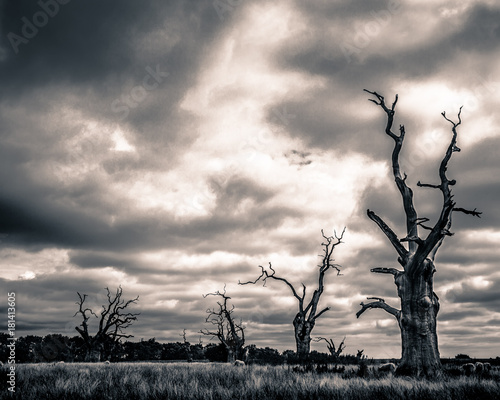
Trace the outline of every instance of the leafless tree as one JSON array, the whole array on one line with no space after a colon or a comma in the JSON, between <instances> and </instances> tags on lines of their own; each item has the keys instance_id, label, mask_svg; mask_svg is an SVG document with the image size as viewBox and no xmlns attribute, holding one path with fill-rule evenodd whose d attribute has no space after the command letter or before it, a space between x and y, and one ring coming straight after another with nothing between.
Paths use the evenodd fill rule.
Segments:
<instances>
[{"instance_id":1,"label":"leafless tree","mask_svg":"<svg viewBox=\"0 0 500 400\"><path fill-rule=\"evenodd\" d=\"M325 341L327 345L327 347L330 353L333 357L335 359L337 359L345 348L345 336L344 338L339 345L337 349L332 338L328 339L323 337L317 337L314 341L316 342Z\"/></svg>"},{"instance_id":2,"label":"leafless tree","mask_svg":"<svg viewBox=\"0 0 500 400\"><path fill-rule=\"evenodd\" d=\"M85 361L100 361L105 346L109 345L113 346L123 338L129 338L134 336L125 334L124 330L130 326L136 320L139 313L132 313L124 311L131 305L137 303L139 296L133 299L126 301L122 299L122 287L118 286L114 297L106 286L107 294L107 304L103 305L99 316L90 308L85 306L85 302L88 296L77 292L79 299L76 303L79 307L74 316L80 315L82 319L82 323L75 328L84 340L86 351ZM89 332L89 321L92 315L99 319L97 332L92 336Z\"/></svg>"},{"instance_id":3,"label":"leafless tree","mask_svg":"<svg viewBox=\"0 0 500 400\"><path fill-rule=\"evenodd\" d=\"M191 349L191 345L190 344L187 340L186 331L185 327L183 330L183 333L178 336L181 336L183 339L183 344L188 362L192 362L193 360Z\"/></svg>"},{"instance_id":4,"label":"leafless tree","mask_svg":"<svg viewBox=\"0 0 500 400\"><path fill-rule=\"evenodd\" d=\"M244 345L245 341L244 328L241 321L238 324L233 317L234 305L228 305L228 301L232 298L226 295L226 286L222 294L220 291L204 295L202 297L215 296L221 299L217 303L217 307L212 309L208 309L206 321L214 326L215 330L203 329L200 331L203 335L215 337L223 344L227 351L227 363L234 363L236 359L242 359L244 352Z\"/></svg>"},{"instance_id":5,"label":"leafless tree","mask_svg":"<svg viewBox=\"0 0 500 400\"><path fill-rule=\"evenodd\" d=\"M397 371L400 375L425 376L434 376L440 373L441 368L436 329L436 319L439 309L439 300L434 291L433 276L436 270L434 263L435 256L445 237L454 235L450 230L452 223L452 213L459 212L480 217L480 212L457 207L451 192L451 186L456 184L456 180L449 180L446 173L452 154L461 150L457 146L457 129L461 122L461 107L458 113L458 122L454 122L442 113L445 120L451 124L452 137L439 168L440 184L424 184L419 181L416 186L439 190L443 198L440 215L433 226L428 226L429 218L419 217L414 207L412 190L407 184L407 175L401 172L399 158L406 130L402 124L399 128L399 134L393 133L392 128L398 96L389 108L386 104L382 95L365 90L377 99L369 99L383 109L387 116L385 132L395 143L392 155L392 171L398 189L401 195L406 219L406 236L400 239L392 229L377 215L371 210L367 211L368 217L379 226L398 254L397 260L403 269L389 268L372 268L371 272L393 275L397 289L397 293L401 300L401 310L391 306L382 299L377 297L368 298L373 302L361 303L362 308L357 312L357 317L367 310L373 308L379 308L394 316L399 324L402 340L402 358ZM419 227L428 232L426 237L419 235Z\"/></svg>"},{"instance_id":6,"label":"leafless tree","mask_svg":"<svg viewBox=\"0 0 500 400\"><path fill-rule=\"evenodd\" d=\"M297 352L299 357L303 359L307 357L310 351L311 333L318 318L331 308L326 307L318 311L318 305L324 290L324 276L328 270L336 270L338 275L340 275L340 265L333 263L332 255L335 248L338 244L342 243L342 239L345 232L345 227L340 236L337 236L336 231L334 236L326 236L322 230L322 235L324 240L322 244L323 248L322 261L318 266L318 287L314 292L308 303L305 303L306 293L306 286L302 283L302 292L300 295L295 288L287 279L276 276L271 263L269 263L269 271L260 265L261 274L255 281L239 282L240 285L254 284L262 280L264 287L268 278L283 282L289 287L293 295L297 300L299 309L293 321Z\"/></svg>"},{"instance_id":7,"label":"leafless tree","mask_svg":"<svg viewBox=\"0 0 500 400\"><path fill-rule=\"evenodd\" d=\"M362 350L357 350L357 353L356 358L359 364L360 360L361 361L366 359L368 357L365 355L363 355L364 351L364 349L360 349Z\"/></svg>"}]
</instances>

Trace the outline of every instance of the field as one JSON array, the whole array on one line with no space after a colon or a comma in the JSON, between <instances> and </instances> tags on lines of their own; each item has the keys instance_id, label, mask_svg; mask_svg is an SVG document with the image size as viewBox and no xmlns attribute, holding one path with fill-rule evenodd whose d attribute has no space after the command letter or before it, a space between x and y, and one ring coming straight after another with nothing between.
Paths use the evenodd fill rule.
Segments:
<instances>
[{"instance_id":1,"label":"field","mask_svg":"<svg viewBox=\"0 0 500 400\"><path fill-rule=\"evenodd\" d=\"M173 364L149 363L91 364L79 363L75 364L19 364L16 369L16 395L7 391L6 377L7 369L1 366L0 399L69 399L73 400L88 399L198 399L202 400L251 399L259 400L272 399L330 399L349 400L360 399L421 400L468 399L495 400L500 399L500 371L495 371L488 377L451 377L436 381L423 381L412 379L396 378L371 372L368 378L357 378L355 367L347 367L343 373L298 373L285 366L252 366L236 367L231 365L210 363L177 363Z\"/></svg>"}]
</instances>

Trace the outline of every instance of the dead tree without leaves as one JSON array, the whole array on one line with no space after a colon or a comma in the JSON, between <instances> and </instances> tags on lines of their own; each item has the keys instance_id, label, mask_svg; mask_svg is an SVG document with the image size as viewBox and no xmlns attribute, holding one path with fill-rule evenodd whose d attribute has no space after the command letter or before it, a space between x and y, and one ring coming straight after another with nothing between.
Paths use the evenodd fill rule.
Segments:
<instances>
[{"instance_id":1,"label":"dead tree without leaves","mask_svg":"<svg viewBox=\"0 0 500 400\"><path fill-rule=\"evenodd\" d=\"M317 319L330 309L330 307L326 307L318 311L318 307L320 299L324 291L324 284L325 274L330 270L336 270L338 275L340 275L340 265L333 263L334 260L332 256L335 247L341 243L345 232L345 227L339 237L335 231L334 236L327 236L321 231L324 240L322 243L323 249L322 260L318 267L318 285L308 303L306 303L306 287L302 282L302 291L301 295L287 279L276 276L276 272L273 268L271 263L269 263L269 271L260 265L261 275L253 281L243 282L239 282L240 285L255 284L260 281L263 282L263 286L267 284L267 279L273 279L285 283L290 289L293 295L297 300L299 309L293 321L297 353L302 360L306 359L310 352L311 333L316 323Z\"/></svg>"},{"instance_id":2,"label":"dead tree without leaves","mask_svg":"<svg viewBox=\"0 0 500 400\"><path fill-rule=\"evenodd\" d=\"M316 342L325 341L327 345L327 348L334 360L338 359L345 348L345 336L343 339L340 343L338 347L336 347L332 338L328 339L323 337L317 337L317 338L313 340Z\"/></svg>"},{"instance_id":3,"label":"dead tree without leaves","mask_svg":"<svg viewBox=\"0 0 500 400\"><path fill-rule=\"evenodd\" d=\"M85 360L91 362L100 361L106 346L113 348L115 344L123 338L130 338L134 336L123 332L137 320L138 313L125 312L126 308L138 302L139 296L133 299L126 301L122 299L123 290L119 285L113 298L109 288L106 287L107 293L107 304L103 305L99 316L90 308L85 306L85 301L89 295L77 293L80 300L75 303L80 307L73 317L79 314L82 318L82 323L75 328L84 340L86 353ZM98 328L97 332L93 336L89 332L89 321L92 316L99 319Z\"/></svg>"},{"instance_id":4,"label":"dead tree without leaves","mask_svg":"<svg viewBox=\"0 0 500 400\"><path fill-rule=\"evenodd\" d=\"M442 116L451 126L452 137L439 167L440 184L417 183L418 187L435 189L441 192L443 200L439 217L433 226L426 225L430 218L418 217L413 202L413 191L407 184L407 175L401 172L399 158L406 132L404 125L400 125L398 135L392 129L398 96L389 108L382 95L364 89L376 99L368 99L384 110L387 116L385 132L395 142L392 154L392 172L398 189L401 195L406 219L406 236L400 239L392 229L377 215L372 210L367 210L368 217L379 226L398 254L397 260L403 269L389 268L373 268L370 272L393 275L397 289L397 293L401 300L401 310L391 306L383 299L376 297L369 298L373 302L361 303L361 308L356 314L358 318L368 309L380 308L395 317L401 330L402 346L402 357L396 373L402 375L434 377L440 374L441 367L436 329L436 320L439 309L439 300L434 291L433 277L436 270L434 260L437 252L446 237L451 236L452 214L457 211L480 218L481 212L457 207L451 192L451 186L455 185L457 181L448 179L446 174L452 154L460 151L457 145L457 129L461 123L461 107L458 113L458 122L449 119L443 111ZM419 228L429 232L426 237L419 235Z\"/></svg>"},{"instance_id":5,"label":"dead tree without leaves","mask_svg":"<svg viewBox=\"0 0 500 400\"><path fill-rule=\"evenodd\" d=\"M204 335L217 338L224 346L227 352L227 363L234 363L237 359L242 360L244 353L245 336L242 322L237 323L233 317L234 305L228 305L228 301L232 298L226 295L226 287L225 284L223 294L219 291L203 295L204 298L211 296L219 297L221 300L217 302L218 308L207 309L207 315L206 322L212 324L216 330L203 329L199 331Z\"/></svg>"}]
</instances>

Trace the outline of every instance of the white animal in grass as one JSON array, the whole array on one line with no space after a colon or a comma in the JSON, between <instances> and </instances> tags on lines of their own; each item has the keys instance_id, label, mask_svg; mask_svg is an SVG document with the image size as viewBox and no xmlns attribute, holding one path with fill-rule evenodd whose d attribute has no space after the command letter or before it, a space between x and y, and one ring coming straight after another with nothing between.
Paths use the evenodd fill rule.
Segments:
<instances>
[{"instance_id":1,"label":"white animal in grass","mask_svg":"<svg viewBox=\"0 0 500 400\"><path fill-rule=\"evenodd\" d=\"M385 364L384 364L379 367L379 371L385 371L393 373L396 371L396 365L393 363L387 363Z\"/></svg>"}]
</instances>

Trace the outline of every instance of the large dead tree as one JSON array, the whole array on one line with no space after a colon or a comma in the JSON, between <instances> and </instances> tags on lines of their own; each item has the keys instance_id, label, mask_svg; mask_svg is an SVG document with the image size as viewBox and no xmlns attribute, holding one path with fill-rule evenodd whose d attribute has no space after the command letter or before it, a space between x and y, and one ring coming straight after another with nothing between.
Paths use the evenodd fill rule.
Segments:
<instances>
[{"instance_id":1,"label":"large dead tree","mask_svg":"<svg viewBox=\"0 0 500 400\"><path fill-rule=\"evenodd\" d=\"M233 317L234 305L228 305L228 301L232 298L226 295L226 289L224 285L224 293L218 291L214 293L209 293L202 296L205 298L209 296L215 296L221 298L217 303L217 308L207 309L207 315L206 322L214 326L215 330L203 329L199 332L204 335L214 337L218 339L224 346L227 352L227 362L232 363L243 358L244 354L244 347L245 341L244 328L241 321L238 324Z\"/></svg>"},{"instance_id":2,"label":"large dead tree","mask_svg":"<svg viewBox=\"0 0 500 400\"><path fill-rule=\"evenodd\" d=\"M122 287L119 285L113 298L109 288L106 287L107 293L107 304L103 305L99 316L90 308L85 306L85 302L88 296L77 292L79 299L76 303L79 307L74 316L80 315L82 319L82 323L75 328L84 340L86 353L85 361L100 361L106 346L113 346L123 338L131 338L133 335L124 334L124 330L130 326L136 320L139 313L132 313L124 311L131 305L137 303L139 296L133 299L126 301L122 299ZM99 319L97 332L92 336L89 332L89 321L92 315Z\"/></svg>"},{"instance_id":3,"label":"large dead tree","mask_svg":"<svg viewBox=\"0 0 500 400\"><path fill-rule=\"evenodd\" d=\"M309 301L306 304L306 286L302 283L302 292L300 295L295 288L286 278L277 277L271 263L269 263L269 271L260 265L261 274L255 281L239 282L240 285L255 284L260 281L265 285L268 279L273 279L285 283L290 289L293 295L297 300L299 309L293 321L296 343L297 353L301 359L305 359L308 355L310 351L311 333L318 318L330 309L328 306L318 311L318 305L324 290L324 278L327 271L335 269L340 276L340 265L333 263L332 255L336 246L341 243L345 231L345 227L340 236L326 236L321 230L324 241L322 244L323 248L322 261L318 266L318 285Z\"/></svg>"},{"instance_id":4,"label":"large dead tree","mask_svg":"<svg viewBox=\"0 0 500 400\"><path fill-rule=\"evenodd\" d=\"M461 150L457 146L457 129L461 122L461 107L458 113L458 121L454 122L442 113L445 120L451 124L451 141L440 164L438 184L429 184L418 182L416 186L439 190L443 198L440 214L434 226L425 225L430 221L425 217L419 217L414 207L412 190L407 184L407 175L401 172L399 159L405 135L404 125L399 126L399 134L394 133L392 129L398 96L389 108L386 104L382 95L365 90L377 99L369 99L380 107L387 115L385 132L395 143L392 155L392 172L398 189L401 195L406 219L406 236L401 238L377 215L371 210L367 211L368 217L377 224L397 252L397 260L403 269L389 268L372 268L371 272L393 275L397 289L397 293L401 300L401 310L391 306L382 299L376 297L368 298L375 301L360 304L362 308L357 312L357 318L368 309L380 308L395 317L401 330L402 346L402 357L396 373L403 375L422 376L434 376L440 372L441 367L436 330L436 318L440 307L438 297L434 291L433 277L436 270L434 263L435 255L446 237L454 234L450 231L452 223L452 213L459 212L480 217L480 212L457 207L451 192L451 186L455 185L457 181L448 179L446 172L453 153ZM428 232L427 236L419 234L419 227Z\"/></svg>"}]
</instances>

